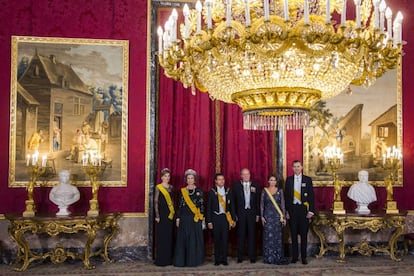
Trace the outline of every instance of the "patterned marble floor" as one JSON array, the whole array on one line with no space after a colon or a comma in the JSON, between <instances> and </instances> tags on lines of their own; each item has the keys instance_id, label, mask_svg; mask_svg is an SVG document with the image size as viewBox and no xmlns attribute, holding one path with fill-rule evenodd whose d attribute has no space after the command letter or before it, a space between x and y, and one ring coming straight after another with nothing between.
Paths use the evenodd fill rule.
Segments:
<instances>
[{"instance_id":1,"label":"patterned marble floor","mask_svg":"<svg viewBox=\"0 0 414 276\"><path fill-rule=\"evenodd\" d=\"M231 276L236 275L261 276L268 275L283 275L294 276L298 275L323 276L333 275L337 276L348 275L401 275L414 275L414 255L405 256L401 262L395 262L391 260L386 256L374 256L370 257L362 256L355 256L347 257L347 262L343 264L336 263L336 257L325 257L321 259L309 258L309 265L303 265L300 263L282 266L270 265L259 262L252 264L246 261L240 264L236 263L235 259L230 259L229 266L214 266L210 260L201 266L194 268L177 268L172 266L162 267L158 267L149 262L138 261L132 262L106 264L99 261L94 262L96 268L92 270L88 270L84 269L82 263L78 261L74 261L58 265L53 264L48 262L31 264L27 270L23 272L17 272L13 270L13 266L5 265L0 265L0 275L29 275L33 276L42 275L103 275L110 276L141 275L157 276L172 275L176 276L205 275Z\"/></svg>"}]
</instances>

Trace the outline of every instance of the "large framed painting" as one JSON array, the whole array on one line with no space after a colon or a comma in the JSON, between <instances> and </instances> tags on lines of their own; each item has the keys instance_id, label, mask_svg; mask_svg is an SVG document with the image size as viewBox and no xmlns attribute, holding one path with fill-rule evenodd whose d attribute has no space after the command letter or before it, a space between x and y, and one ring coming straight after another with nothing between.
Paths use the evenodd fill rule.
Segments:
<instances>
[{"instance_id":1,"label":"large framed painting","mask_svg":"<svg viewBox=\"0 0 414 276\"><path fill-rule=\"evenodd\" d=\"M35 155L40 161L38 165L46 168L39 180L44 183L52 185L58 181L58 172L63 169L69 170L79 185L88 185L89 181L82 168L88 162L87 158L91 156L105 168L101 178L103 186L127 186L127 133L128 101L128 57L129 45L127 40L111 40L12 36L10 129L9 150L9 187L25 186L29 180L27 166L32 164Z\"/></svg>"},{"instance_id":2,"label":"large framed painting","mask_svg":"<svg viewBox=\"0 0 414 276\"><path fill-rule=\"evenodd\" d=\"M324 149L331 146L340 147L344 155L344 166L337 171L340 180L347 186L351 185L358 180L358 170L368 170L370 183L377 186L382 186L387 172L382 168L383 156L387 152L387 148L397 147L402 149L402 99L401 76L401 61L398 68L387 72L373 84L367 88L358 86L351 86L345 91L336 97L317 103L316 107L310 112L310 126L304 130L304 171L312 177L316 186L332 186L332 174L325 165ZM399 179L395 185L402 186L402 168L399 172Z\"/></svg>"}]
</instances>

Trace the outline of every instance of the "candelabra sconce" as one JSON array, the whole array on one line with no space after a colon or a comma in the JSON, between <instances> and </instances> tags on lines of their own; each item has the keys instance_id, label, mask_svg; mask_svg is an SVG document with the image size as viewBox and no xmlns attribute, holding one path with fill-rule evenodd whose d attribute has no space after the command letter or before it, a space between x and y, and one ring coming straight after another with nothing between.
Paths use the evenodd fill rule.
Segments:
<instances>
[{"instance_id":1,"label":"candelabra sconce","mask_svg":"<svg viewBox=\"0 0 414 276\"><path fill-rule=\"evenodd\" d=\"M334 193L334 200L332 209L334 214L345 214L346 212L344 208L344 205L341 199L342 184L338 177L337 170L343 167L343 154L340 148L333 147L329 147L329 148L325 150L325 163L328 168L331 172L333 177Z\"/></svg>"},{"instance_id":2,"label":"candelabra sconce","mask_svg":"<svg viewBox=\"0 0 414 276\"><path fill-rule=\"evenodd\" d=\"M393 198L393 189L395 182L395 180L398 176L398 171L401 166L401 161L400 163L402 157L401 150L397 149L393 146L392 153L390 148L387 149L387 154L383 154L383 167L387 172L387 176L384 180L385 185L387 193L386 210L386 214L398 214L399 212L397 206L397 202Z\"/></svg>"},{"instance_id":3,"label":"candelabra sconce","mask_svg":"<svg viewBox=\"0 0 414 276\"><path fill-rule=\"evenodd\" d=\"M38 153L34 153L31 159L29 154L26 158L26 165L27 171L30 177L27 187L27 199L25 202L25 210L23 213L23 217L34 217L36 212L36 207L33 195L36 183L39 176L44 175L46 171L46 157L44 156L42 160L40 167L38 161Z\"/></svg>"},{"instance_id":4,"label":"candelabra sconce","mask_svg":"<svg viewBox=\"0 0 414 276\"><path fill-rule=\"evenodd\" d=\"M82 161L82 165L83 170L88 176L90 180L91 184L92 194L92 198L89 202L89 209L86 215L94 217L99 215L99 207L98 194L100 186L100 182L96 179L102 175L105 170L106 166L102 163L102 159L98 157L96 158L91 158L91 162L88 162L89 159L84 157Z\"/></svg>"}]
</instances>

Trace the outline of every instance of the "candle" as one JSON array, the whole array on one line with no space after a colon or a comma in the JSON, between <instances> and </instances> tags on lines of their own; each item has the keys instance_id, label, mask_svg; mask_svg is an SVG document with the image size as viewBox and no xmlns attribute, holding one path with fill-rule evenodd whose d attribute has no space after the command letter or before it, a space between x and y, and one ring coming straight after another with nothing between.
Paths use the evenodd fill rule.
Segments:
<instances>
[{"instance_id":1,"label":"candle","mask_svg":"<svg viewBox=\"0 0 414 276\"><path fill-rule=\"evenodd\" d=\"M46 155L43 155L42 160L42 164L41 165L42 167L46 167L47 157Z\"/></svg>"},{"instance_id":2,"label":"candle","mask_svg":"<svg viewBox=\"0 0 414 276\"><path fill-rule=\"evenodd\" d=\"M398 44L402 43L402 26L403 16L401 12L398 12L396 16L396 19L395 19L397 23L397 42Z\"/></svg>"},{"instance_id":3,"label":"candle","mask_svg":"<svg viewBox=\"0 0 414 276\"><path fill-rule=\"evenodd\" d=\"M384 31L384 18L385 14L386 6L385 0L382 0L379 7L380 15L380 32L383 33Z\"/></svg>"},{"instance_id":4,"label":"candle","mask_svg":"<svg viewBox=\"0 0 414 276\"><path fill-rule=\"evenodd\" d=\"M346 14L347 0L343 0L343 6L341 14L341 25L344 26L345 26L346 18Z\"/></svg>"},{"instance_id":5,"label":"candle","mask_svg":"<svg viewBox=\"0 0 414 276\"><path fill-rule=\"evenodd\" d=\"M392 40L392 11L388 6L386 9L385 16L387 20L387 38L388 40Z\"/></svg>"},{"instance_id":6,"label":"candle","mask_svg":"<svg viewBox=\"0 0 414 276\"><path fill-rule=\"evenodd\" d=\"M27 154L26 159L26 166L29 166L30 164L30 156L31 158L30 154Z\"/></svg>"},{"instance_id":7,"label":"candle","mask_svg":"<svg viewBox=\"0 0 414 276\"><path fill-rule=\"evenodd\" d=\"M264 19L265 21L269 21L269 0L264 0Z\"/></svg>"},{"instance_id":8,"label":"candle","mask_svg":"<svg viewBox=\"0 0 414 276\"><path fill-rule=\"evenodd\" d=\"M288 21L289 19L289 11L288 4L288 0L284 0L284 17L285 21Z\"/></svg>"},{"instance_id":9,"label":"candle","mask_svg":"<svg viewBox=\"0 0 414 276\"><path fill-rule=\"evenodd\" d=\"M361 0L354 0L355 5L356 9L356 18L357 28L361 28L361 20L360 16L361 16L360 12L360 8Z\"/></svg>"},{"instance_id":10,"label":"candle","mask_svg":"<svg viewBox=\"0 0 414 276\"><path fill-rule=\"evenodd\" d=\"M226 26L229 27L231 26L231 0L226 0Z\"/></svg>"},{"instance_id":11,"label":"candle","mask_svg":"<svg viewBox=\"0 0 414 276\"><path fill-rule=\"evenodd\" d=\"M183 8L183 13L185 20L184 19L185 29L185 39L189 37L190 29L189 15L190 13L189 8L187 4L185 4Z\"/></svg>"},{"instance_id":12,"label":"candle","mask_svg":"<svg viewBox=\"0 0 414 276\"><path fill-rule=\"evenodd\" d=\"M207 12L207 27L208 29L212 29L212 24L211 7L211 0L206 0Z\"/></svg>"},{"instance_id":13,"label":"candle","mask_svg":"<svg viewBox=\"0 0 414 276\"><path fill-rule=\"evenodd\" d=\"M251 24L250 20L250 16L249 1L247 0L243 1L245 2L245 10L246 24L245 22L246 26L250 26Z\"/></svg>"},{"instance_id":14,"label":"candle","mask_svg":"<svg viewBox=\"0 0 414 276\"><path fill-rule=\"evenodd\" d=\"M309 24L309 5L308 0L305 0L304 3L304 22L305 24Z\"/></svg>"},{"instance_id":15,"label":"candle","mask_svg":"<svg viewBox=\"0 0 414 276\"><path fill-rule=\"evenodd\" d=\"M38 152L35 152L32 156L32 164L33 166L37 164L38 158Z\"/></svg>"},{"instance_id":16,"label":"candle","mask_svg":"<svg viewBox=\"0 0 414 276\"><path fill-rule=\"evenodd\" d=\"M102 156L100 155L98 155L98 165L101 166L102 162Z\"/></svg>"},{"instance_id":17,"label":"candle","mask_svg":"<svg viewBox=\"0 0 414 276\"><path fill-rule=\"evenodd\" d=\"M393 46L396 47L397 47L398 43L398 30L399 26L397 25L399 25L397 21L397 19L394 20L393 29L394 36L393 39Z\"/></svg>"},{"instance_id":18,"label":"candle","mask_svg":"<svg viewBox=\"0 0 414 276\"><path fill-rule=\"evenodd\" d=\"M167 31L164 31L163 36L163 46L164 52L168 47L168 35Z\"/></svg>"},{"instance_id":19,"label":"candle","mask_svg":"<svg viewBox=\"0 0 414 276\"><path fill-rule=\"evenodd\" d=\"M379 10L380 0L373 0L374 8L374 27L375 29L379 29Z\"/></svg>"},{"instance_id":20,"label":"candle","mask_svg":"<svg viewBox=\"0 0 414 276\"><path fill-rule=\"evenodd\" d=\"M171 24L171 36L172 41L176 41L177 39L177 21L178 15L176 9L173 9L171 17L172 17Z\"/></svg>"},{"instance_id":21,"label":"candle","mask_svg":"<svg viewBox=\"0 0 414 276\"><path fill-rule=\"evenodd\" d=\"M172 18L169 18L166 22L164 27L165 31L164 47L167 48L170 46L170 41L171 37L170 34L170 30L171 26L170 25L171 21L170 19Z\"/></svg>"},{"instance_id":22,"label":"candle","mask_svg":"<svg viewBox=\"0 0 414 276\"><path fill-rule=\"evenodd\" d=\"M157 31L158 37L158 54L160 55L162 54L163 44L163 31L161 26L159 26Z\"/></svg>"},{"instance_id":23,"label":"candle","mask_svg":"<svg viewBox=\"0 0 414 276\"><path fill-rule=\"evenodd\" d=\"M383 164L387 163L386 162L386 154L383 154Z\"/></svg>"},{"instance_id":24,"label":"candle","mask_svg":"<svg viewBox=\"0 0 414 276\"><path fill-rule=\"evenodd\" d=\"M83 154L82 159L82 165L85 166L87 165L87 154Z\"/></svg>"},{"instance_id":25,"label":"candle","mask_svg":"<svg viewBox=\"0 0 414 276\"><path fill-rule=\"evenodd\" d=\"M330 0L326 0L326 23L330 23Z\"/></svg>"},{"instance_id":26,"label":"candle","mask_svg":"<svg viewBox=\"0 0 414 276\"><path fill-rule=\"evenodd\" d=\"M198 0L196 4L197 16L197 23L196 34L200 34L201 28L201 17L202 5L200 1Z\"/></svg>"}]
</instances>

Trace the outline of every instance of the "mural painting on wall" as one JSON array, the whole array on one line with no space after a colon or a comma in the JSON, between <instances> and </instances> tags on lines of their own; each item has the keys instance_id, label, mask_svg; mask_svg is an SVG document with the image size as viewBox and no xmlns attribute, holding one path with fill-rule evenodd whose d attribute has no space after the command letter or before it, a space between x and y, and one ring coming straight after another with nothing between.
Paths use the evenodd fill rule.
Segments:
<instances>
[{"instance_id":1,"label":"mural painting on wall","mask_svg":"<svg viewBox=\"0 0 414 276\"><path fill-rule=\"evenodd\" d=\"M316 186L332 186L332 174L325 164L325 152L328 147L339 147L344 155L343 166L337 172L340 180L347 186L351 185L358 180L358 171L366 169L369 173L369 180L373 185L382 186L387 173L382 167L383 155L387 153L387 148L395 146L401 149L402 143L402 117L401 64L398 69L391 70L369 87L352 86L336 97L323 101L318 102L310 114L310 126L304 130L304 154L305 172L312 177ZM402 186L402 171L400 170L399 179L396 184Z\"/></svg>"},{"instance_id":2,"label":"mural painting on wall","mask_svg":"<svg viewBox=\"0 0 414 276\"><path fill-rule=\"evenodd\" d=\"M106 168L101 178L103 186L126 186L127 164L127 131L128 97L127 93L128 75L128 40L108 40L12 36L11 96L9 162L9 186L14 187L24 186L29 180L26 166L32 163L34 153L46 168L46 173L40 177L39 181L46 181L52 185L58 181L57 172L67 168L76 179L78 185L86 185L90 182L81 168L93 158Z\"/></svg>"}]
</instances>

